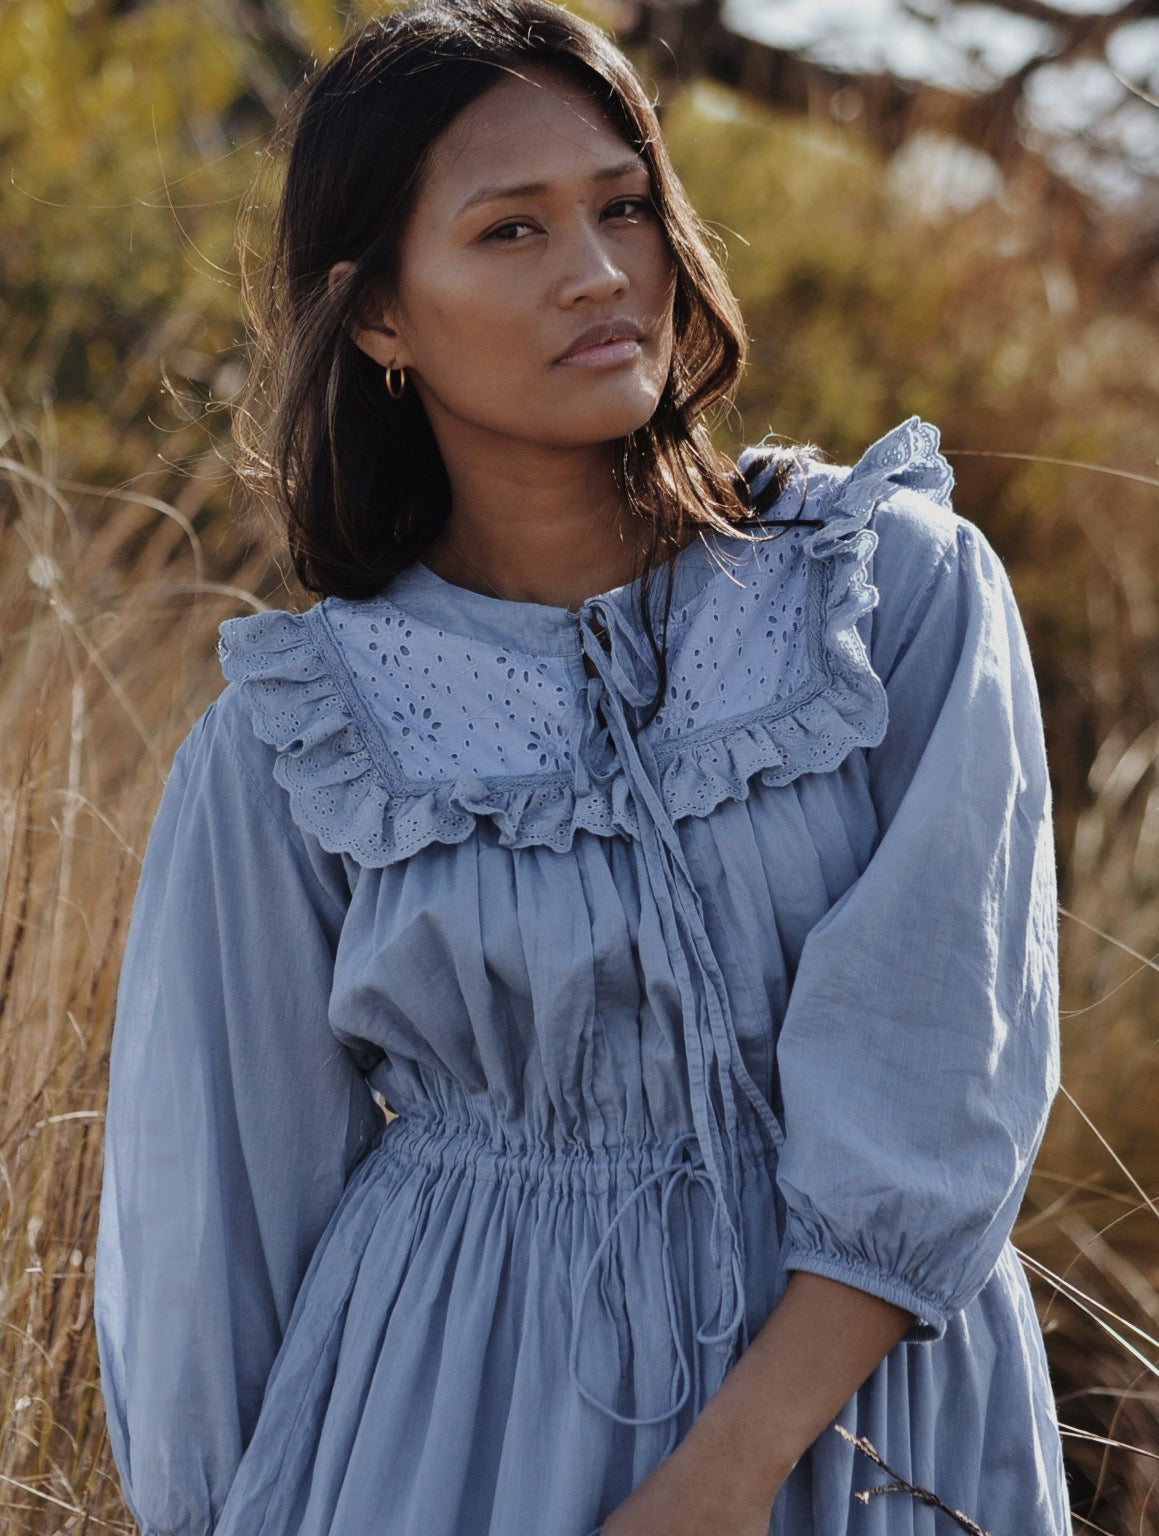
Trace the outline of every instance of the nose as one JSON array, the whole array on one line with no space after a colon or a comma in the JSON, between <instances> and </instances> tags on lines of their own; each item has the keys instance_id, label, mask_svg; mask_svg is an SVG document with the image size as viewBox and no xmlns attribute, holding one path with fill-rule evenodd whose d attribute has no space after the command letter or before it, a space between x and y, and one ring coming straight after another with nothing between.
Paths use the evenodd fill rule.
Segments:
<instances>
[{"instance_id":1,"label":"nose","mask_svg":"<svg viewBox=\"0 0 1159 1536\"><path fill-rule=\"evenodd\" d=\"M629 278L599 228L582 219L561 247L561 271L557 291L558 303L565 308L584 301L602 303L622 296L629 287Z\"/></svg>"}]
</instances>

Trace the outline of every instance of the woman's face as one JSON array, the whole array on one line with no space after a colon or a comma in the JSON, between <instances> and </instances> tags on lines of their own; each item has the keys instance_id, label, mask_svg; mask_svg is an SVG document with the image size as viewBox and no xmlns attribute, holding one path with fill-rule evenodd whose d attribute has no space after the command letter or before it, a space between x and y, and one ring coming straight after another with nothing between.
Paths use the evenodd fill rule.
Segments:
<instances>
[{"instance_id":1,"label":"woman's face","mask_svg":"<svg viewBox=\"0 0 1159 1536\"><path fill-rule=\"evenodd\" d=\"M482 438L565 449L611 442L647 423L657 405L671 365L674 265L651 195L647 165L615 131L591 97L546 69L504 79L461 113L436 144L402 247L399 287L380 328L360 333L358 343L383 365L407 368L409 386L417 388L442 449L482 447Z\"/></svg>"}]
</instances>

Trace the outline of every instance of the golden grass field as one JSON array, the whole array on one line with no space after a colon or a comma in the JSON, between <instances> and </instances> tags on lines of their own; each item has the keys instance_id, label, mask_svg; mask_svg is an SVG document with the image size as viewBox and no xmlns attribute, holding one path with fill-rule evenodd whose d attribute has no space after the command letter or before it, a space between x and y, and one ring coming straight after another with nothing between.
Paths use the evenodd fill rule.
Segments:
<instances>
[{"instance_id":1,"label":"golden grass field","mask_svg":"<svg viewBox=\"0 0 1159 1536\"><path fill-rule=\"evenodd\" d=\"M108 1457L92 1327L92 1287L107 1055L119 961L145 839L173 749L216 690L215 625L252 604L242 589L250 573L243 557L235 573L239 590L217 590L203 578L201 552L180 512L115 497L86 501L45 476L46 466L8 458L2 472L12 497L0 589L0 811L3 821L0 923L0 1195L4 1209L0 1304L0 1416L0 1531L15 1533L131 1530ZM83 526L76 509L83 502L90 518Z\"/></svg>"}]
</instances>

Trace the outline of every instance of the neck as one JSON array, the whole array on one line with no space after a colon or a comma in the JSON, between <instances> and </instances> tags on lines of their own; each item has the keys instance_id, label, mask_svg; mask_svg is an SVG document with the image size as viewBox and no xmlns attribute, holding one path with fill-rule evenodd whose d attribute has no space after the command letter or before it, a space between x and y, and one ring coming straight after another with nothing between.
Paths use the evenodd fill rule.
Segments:
<instances>
[{"instance_id":1,"label":"neck","mask_svg":"<svg viewBox=\"0 0 1159 1536\"><path fill-rule=\"evenodd\" d=\"M512 444L506 463L489 454L444 454L452 489L452 513L445 528L424 553L424 562L444 579L494 597L574 608L593 595L621 585L636 575L648 532L631 514L614 475L614 451L610 444L577 451L530 449Z\"/></svg>"}]
</instances>

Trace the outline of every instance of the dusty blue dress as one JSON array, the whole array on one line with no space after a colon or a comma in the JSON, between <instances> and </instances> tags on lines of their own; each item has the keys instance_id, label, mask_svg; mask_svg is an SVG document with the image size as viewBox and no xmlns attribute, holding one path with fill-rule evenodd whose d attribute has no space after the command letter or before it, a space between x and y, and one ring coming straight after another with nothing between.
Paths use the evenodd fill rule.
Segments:
<instances>
[{"instance_id":1,"label":"dusty blue dress","mask_svg":"<svg viewBox=\"0 0 1159 1536\"><path fill-rule=\"evenodd\" d=\"M1053 862L1040 720L1024 637L1001 566L979 533L947 510L950 475L931 429L911 420L874 446L853 470L800 470L774 511L816 520L751 543L713 536L677 557L664 708L642 727L654 672L632 586L589 599L576 612L471 594L416 565L369 602L325 601L306 614L265 613L223 625L224 691L180 749L148 849L123 973L113 1058L96 1304L110 1433L130 1505L147 1536L588 1536L678 1440L797 1269L839 1279L910 1309L917 1323L840 1416L900 1471L999 1536L1059 1536L1070 1527L1041 1337L1009 1234L1057 1080ZM775 1536L944 1536L957 1527L906 1495L856 1501L882 1474L829 1429L793 1473L771 1519ZM770 465L757 454L744 461L758 488ZM386 1128L371 1087L398 1113Z\"/></svg>"}]
</instances>

